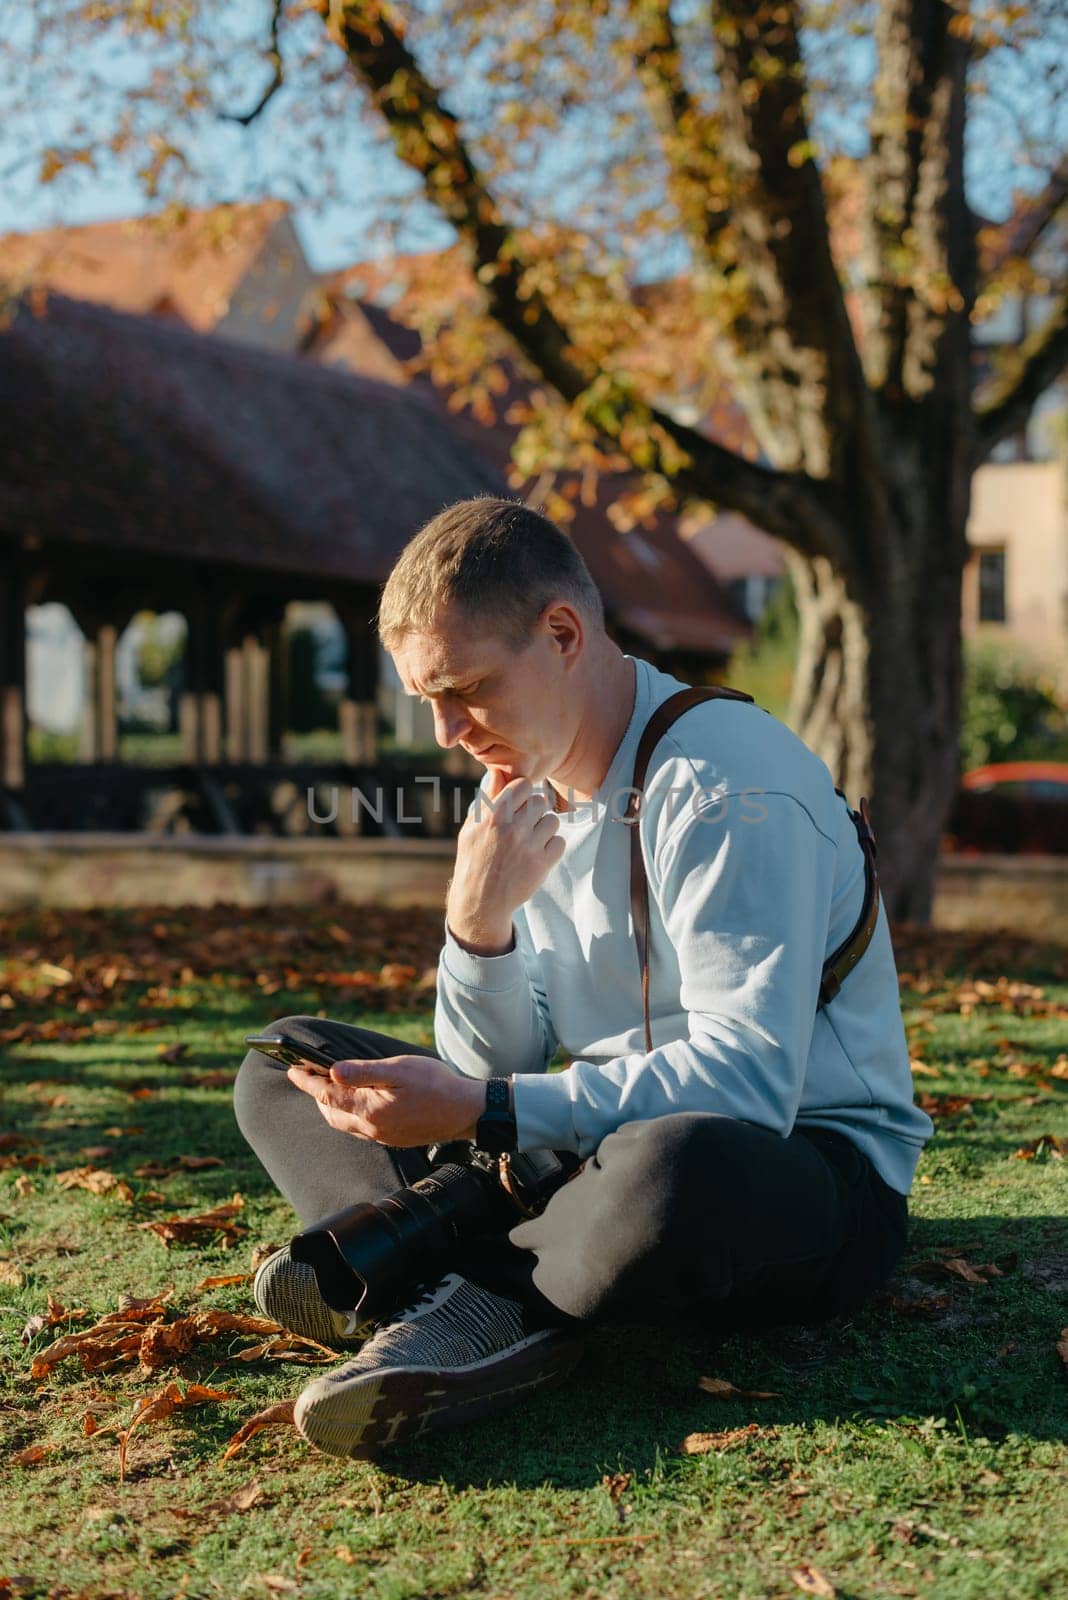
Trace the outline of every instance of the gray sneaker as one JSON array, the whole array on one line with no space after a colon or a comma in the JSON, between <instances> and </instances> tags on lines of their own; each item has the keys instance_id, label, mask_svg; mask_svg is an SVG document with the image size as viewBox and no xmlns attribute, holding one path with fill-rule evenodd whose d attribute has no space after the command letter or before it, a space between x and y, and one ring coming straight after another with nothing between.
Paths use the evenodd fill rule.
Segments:
<instances>
[{"instance_id":1,"label":"gray sneaker","mask_svg":"<svg viewBox=\"0 0 1068 1600\"><path fill-rule=\"evenodd\" d=\"M337 1456L366 1457L384 1446L419 1436L429 1429L474 1420L564 1378L580 1360L586 1343L582 1335L554 1328L529 1328L521 1305L451 1274L374 1333L355 1357L309 1384L296 1401L294 1420L299 1431L313 1446Z\"/></svg>"},{"instance_id":2,"label":"gray sneaker","mask_svg":"<svg viewBox=\"0 0 1068 1600\"><path fill-rule=\"evenodd\" d=\"M355 1312L334 1311L321 1296L312 1268L305 1263L294 1261L286 1245L261 1264L254 1277L253 1294L257 1306L264 1315L294 1333L327 1345L350 1345L363 1342L372 1330L372 1323L358 1323Z\"/></svg>"}]
</instances>

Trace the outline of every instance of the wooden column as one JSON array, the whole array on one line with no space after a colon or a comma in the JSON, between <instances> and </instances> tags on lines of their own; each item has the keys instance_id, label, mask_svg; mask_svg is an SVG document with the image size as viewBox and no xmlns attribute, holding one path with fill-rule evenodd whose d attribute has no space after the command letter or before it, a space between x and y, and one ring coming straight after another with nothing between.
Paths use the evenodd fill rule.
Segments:
<instances>
[{"instance_id":1,"label":"wooden column","mask_svg":"<svg viewBox=\"0 0 1068 1600\"><path fill-rule=\"evenodd\" d=\"M114 622L105 622L98 627L96 641L97 690L97 718L98 760L114 762L117 757L116 647L118 630Z\"/></svg>"},{"instance_id":2,"label":"wooden column","mask_svg":"<svg viewBox=\"0 0 1068 1600\"><path fill-rule=\"evenodd\" d=\"M242 645L231 645L224 651L226 758L229 763L242 763L247 757L247 699L245 689L244 652Z\"/></svg>"},{"instance_id":3,"label":"wooden column","mask_svg":"<svg viewBox=\"0 0 1068 1600\"><path fill-rule=\"evenodd\" d=\"M247 713L247 759L256 764L266 763L269 751L270 703L269 659L267 649L260 642L256 634L251 632L245 635L243 643Z\"/></svg>"},{"instance_id":4,"label":"wooden column","mask_svg":"<svg viewBox=\"0 0 1068 1600\"><path fill-rule=\"evenodd\" d=\"M26 724L25 693L26 629L25 612L26 600L24 576L16 563L0 579L0 782L6 789L19 790L24 789L26 769Z\"/></svg>"}]
</instances>

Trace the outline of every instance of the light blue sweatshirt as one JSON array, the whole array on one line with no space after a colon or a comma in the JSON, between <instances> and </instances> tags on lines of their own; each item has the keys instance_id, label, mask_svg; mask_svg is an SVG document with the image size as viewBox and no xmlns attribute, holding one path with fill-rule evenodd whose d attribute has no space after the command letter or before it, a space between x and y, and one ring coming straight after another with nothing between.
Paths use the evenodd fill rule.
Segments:
<instances>
[{"instance_id":1,"label":"light blue sweatshirt","mask_svg":"<svg viewBox=\"0 0 1068 1600\"><path fill-rule=\"evenodd\" d=\"M635 704L628 726L597 796L557 815L566 853L513 918L515 948L503 955L482 958L462 949L447 926L438 977L435 1031L437 1053L467 1076L513 1075L519 1147L592 1152L606 1135L624 1123L681 1111L716 1112L788 1135L796 1125L835 1128L861 1147L890 1186L906 1194L932 1122L915 1106L888 924L882 906L871 944L830 1005L816 1010L822 963L853 929L863 901L864 863L853 824L824 764L785 726L755 706L725 700L704 702L683 715L657 745L649 765L640 830L649 885L651 1054L645 1049L640 974L629 902L629 829L616 819L625 808L640 734L655 707L686 685L635 657ZM566 1071L545 1073L559 1044L572 1060Z\"/></svg>"}]
</instances>

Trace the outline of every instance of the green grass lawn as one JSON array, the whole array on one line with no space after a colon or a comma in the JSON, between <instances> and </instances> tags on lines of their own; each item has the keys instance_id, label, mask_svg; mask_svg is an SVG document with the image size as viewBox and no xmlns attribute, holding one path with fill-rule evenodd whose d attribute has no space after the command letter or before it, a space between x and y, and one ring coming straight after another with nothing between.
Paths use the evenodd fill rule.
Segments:
<instances>
[{"instance_id":1,"label":"green grass lawn","mask_svg":"<svg viewBox=\"0 0 1068 1600\"><path fill-rule=\"evenodd\" d=\"M254 1336L224 1333L144 1375L130 1363L90 1372L68 1358L35 1383L29 1364L51 1341L116 1311L120 1297L170 1292L169 1311L253 1310L247 1282L198 1291L204 1277L247 1272L254 1246L285 1241L295 1221L239 1138L228 1091L246 1033L279 1015L320 1010L429 1042L438 915L341 908L304 915L283 906L272 911L58 914L0 919L0 1052L6 1137L0 1155L0 1595L375 1597L758 1597L790 1595L992 1597L1062 1596L1068 1583L1065 1368L1056 1346L1068 1319L1068 1165L1050 1139L1023 1157L1028 1142L1068 1135L1068 962L1063 953L1001 939L902 936L903 1000L922 1092L937 1110L937 1132L919 1167L910 1252L889 1293L860 1316L825 1328L717 1340L711 1332L603 1331L569 1385L495 1421L428 1438L373 1465L318 1456L286 1425L261 1431L224 1465L226 1442L258 1410L293 1397L316 1370L284 1359L236 1360ZM203 1211L239 1193L244 1200L232 1246L163 1244L142 1222ZM229 1394L134 1431L121 1483L115 1430L172 1380ZM56 1174L86 1165L112 1173L133 1196L61 1187ZM22 1346L20 1331L53 1298L85 1319L63 1319ZM774 1397L718 1399L697 1386L709 1376ZM681 1454L683 1439L710 1433L706 1453ZM180 1155L222 1159L198 1170L175 1165ZM137 1176L151 1162L173 1173Z\"/></svg>"}]
</instances>

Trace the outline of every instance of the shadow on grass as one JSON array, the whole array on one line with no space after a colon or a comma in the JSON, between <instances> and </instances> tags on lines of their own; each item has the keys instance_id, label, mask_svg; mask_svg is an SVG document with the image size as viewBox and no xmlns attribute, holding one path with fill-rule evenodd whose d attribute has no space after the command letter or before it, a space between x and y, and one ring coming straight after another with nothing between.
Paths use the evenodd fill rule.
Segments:
<instances>
[{"instance_id":1,"label":"shadow on grass","mask_svg":"<svg viewBox=\"0 0 1068 1600\"><path fill-rule=\"evenodd\" d=\"M1012 1435L1033 1440L1061 1440L1068 1430L1068 1408L1053 1342L1066 1316L1039 1267L1063 1241L1063 1220L1052 1216L915 1224L906 1262L884 1294L855 1317L816 1328L785 1327L756 1333L718 1335L714 1329L601 1328L592 1332L582 1365L565 1384L485 1423L440 1433L382 1456L382 1467L411 1483L444 1483L455 1489L502 1486L588 1488L607 1471L645 1472L673 1459L688 1433L741 1428L754 1421L764 1430L854 1422L859 1429L945 1430L967 1443L981 1438L997 1444ZM985 1285L968 1285L933 1267L919 1280L916 1265L949 1246L977 1264L1000 1257L1005 1274ZM774 1398L717 1400L696 1387L702 1375L723 1377L740 1387L772 1391ZM920 1315L896 1310L890 1298L930 1296L936 1308Z\"/></svg>"}]
</instances>

